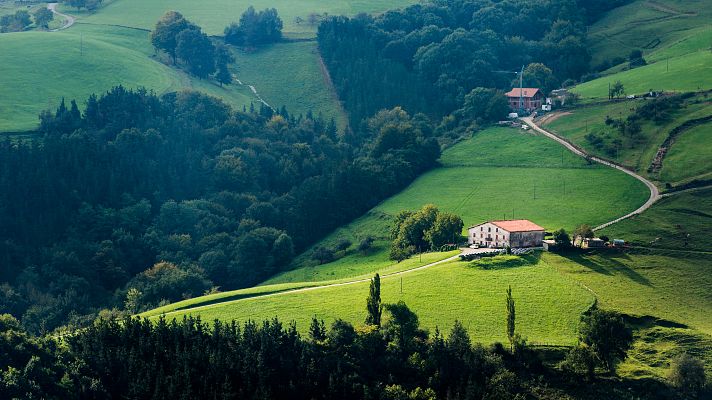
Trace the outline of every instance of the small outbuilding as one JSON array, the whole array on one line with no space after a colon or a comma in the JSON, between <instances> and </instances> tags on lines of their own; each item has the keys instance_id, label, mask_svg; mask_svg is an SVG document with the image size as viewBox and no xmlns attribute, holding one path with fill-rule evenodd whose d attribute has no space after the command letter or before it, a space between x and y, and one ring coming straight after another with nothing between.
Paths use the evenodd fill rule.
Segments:
<instances>
[{"instance_id":1,"label":"small outbuilding","mask_svg":"<svg viewBox=\"0 0 712 400\"><path fill-rule=\"evenodd\" d=\"M589 248L601 248L605 247L605 243L602 239L598 238L587 238L585 239L584 240L584 247Z\"/></svg>"},{"instance_id":2,"label":"small outbuilding","mask_svg":"<svg viewBox=\"0 0 712 400\"><path fill-rule=\"evenodd\" d=\"M498 248L510 247L512 248L541 247L543 243L544 233L544 228L528 220L507 220L491 221L472 226L468 230L468 242L470 245L475 244L481 247Z\"/></svg>"}]
</instances>

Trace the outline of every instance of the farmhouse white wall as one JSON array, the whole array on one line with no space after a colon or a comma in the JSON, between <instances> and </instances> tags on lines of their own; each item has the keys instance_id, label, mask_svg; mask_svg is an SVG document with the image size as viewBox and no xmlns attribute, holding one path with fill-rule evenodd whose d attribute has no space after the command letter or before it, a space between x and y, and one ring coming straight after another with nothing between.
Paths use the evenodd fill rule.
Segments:
<instances>
[{"instance_id":1,"label":"farmhouse white wall","mask_svg":"<svg viewBox=\"0 0 712 400\"><path fill-rule=\"evenodd\" d=\"M468 229L468 244L475 244L486 247L541 247L544 236L544 231L534 231L510 232L490 222L487 222Z\"/></svg>"}]
</instances>

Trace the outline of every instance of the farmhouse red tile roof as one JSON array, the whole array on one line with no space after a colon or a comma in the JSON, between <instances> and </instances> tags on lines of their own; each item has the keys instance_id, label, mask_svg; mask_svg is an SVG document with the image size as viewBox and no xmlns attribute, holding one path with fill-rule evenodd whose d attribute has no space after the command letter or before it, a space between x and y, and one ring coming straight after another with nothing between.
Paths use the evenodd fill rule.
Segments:
<instances>
[{"instance_id":1,"label":"farmhouse red tile roof","mask_svg":"<svg viewBox=\"0 0 712 400\"><path fill-rule=\"evenodd\" d=\"M522 88L521 90L523 93L523 97L528 98L534 97L539 91L539 89L537 88ZM514 97L519 98L520 96L520 90L519 88L515 88L506 94L507 97Z\"/></svg>"},{"instance_id":2,"label":"farmhouse red tile roof","mask_svg":"<svg viewBox=\"0 0 712 400\"><path fill-rule=\"evenodd\" d=\"M528 220L503 220L501 221L491 221L491 223L509 232L516 232L539 231L544 231L544 228Z\"/></svg>"}]
</instances>

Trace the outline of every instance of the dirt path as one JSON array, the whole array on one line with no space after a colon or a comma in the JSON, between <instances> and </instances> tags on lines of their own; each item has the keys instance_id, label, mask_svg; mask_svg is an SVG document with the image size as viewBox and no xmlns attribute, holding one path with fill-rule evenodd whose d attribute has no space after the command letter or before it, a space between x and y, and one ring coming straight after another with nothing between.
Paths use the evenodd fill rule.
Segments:
<instances>
[{"instance_id":1,"label":"dirt path","mask_svg":"<svg viewBox=\"0 0 712 400\"><path fill-rule=\"evenodd\" d=\"M191 312L196 311L215 306L223 306L228 304L232 304L243 301L253 300L285 295L304 292L329 288L347 286L361 283L370 282L371 278L364 278L351 281L323 285L321 286L314 286L289 290L239 299L234 300L178 310L159 315L165 316L169 316L173 314ZM402 271L381 275L382 278L401 276L433 267L442 264L459 259L459 254L436 262Z\"/></svg>"},{"instance_id":2,"label":"dirt path","mask_svg":"<svg viewBox=\"0 0 712 400\"><path fill-rule=\"evenodd\" d=\"M594 231L603 229L628 218L641 213L649 208L661 198L658 188L652 182L632 171L619 165L613 163L591 155L555 134L543 129L536 124L530 116L521 120L531 127L536 131L558 142L569 150L575 154L601 164L621 171L637 179L645 184L648 188L650 192L649 199L640 207L634 211L616 219L605 223L593 228Z\"/></svg>"},{"instance_id":3,"label":"dirt path","mask_svg":"<svg viewBox=\"0 0 712 400\"><path fill-rule=\"evenodd\" d=\"M58 3L47 3L47 7L52 13L65 19L65 23L62 27L55 29L50 30L50 32L54 32L63 30L68 28L72 26L75 22L75 17L59 12L56 9Z\"/></svg>"}]
</instances>

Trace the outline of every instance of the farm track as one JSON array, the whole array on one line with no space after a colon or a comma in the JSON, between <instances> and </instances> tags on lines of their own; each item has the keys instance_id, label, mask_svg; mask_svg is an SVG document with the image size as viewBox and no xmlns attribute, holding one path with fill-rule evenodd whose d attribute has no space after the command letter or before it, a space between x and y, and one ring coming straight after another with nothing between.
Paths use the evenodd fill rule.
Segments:
<instances>
[{"instance_id":1,"label":"farm track","mask_svg":"<svg viewBox=\"0 0 712 400\"><path fill-rule=\"evenodd\" d=\"M659 190L655 184L638 174L626 168L612 162L590 155L582 149L576 146L565 139L538 126L531 117L526 117L521 120L538 132L551 139L556 141L573 153L587 159L623 172L637 179L646 185L650 191L650 195L647 201L637 209L623 216L593 228L594 231L603 229L609 226L631 217L639 214L650 208L656 202L661 198Z\"/></svg>"},{"instance_id":2,"label":"farm track","mask_svg":"<svg viewBox=\"0 0 712 400\"><path fill-rule=\"evenodd\" d=\"M50 32L55 32L63 30L68 28L72 26L76 22L76 18L70 15L62 13L56 10L58 3L47 3L47 7L52 13L65 19L65 23L62 27L50 30Z\"/></svg>"}]
</instances>

